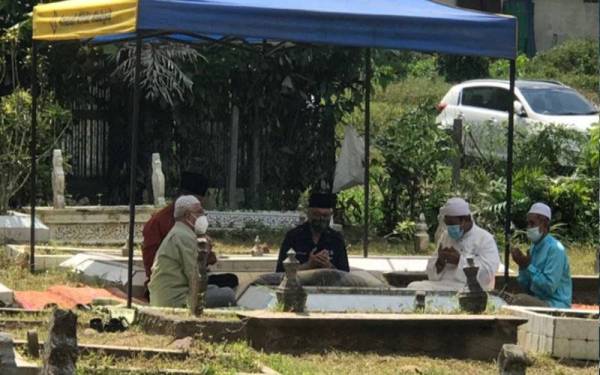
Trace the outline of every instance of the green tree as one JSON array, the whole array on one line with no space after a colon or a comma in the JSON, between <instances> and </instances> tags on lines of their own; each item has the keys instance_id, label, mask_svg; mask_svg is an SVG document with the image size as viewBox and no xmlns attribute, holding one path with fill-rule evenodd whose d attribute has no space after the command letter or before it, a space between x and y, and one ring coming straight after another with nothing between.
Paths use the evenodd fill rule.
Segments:
<instances>
[{"instance_id":1,"label":"green tree","mask_svg":"<svg viewBox=\"0 0 600 375\"><path fill-rule=\"evenodd\" d=\"M28 180L30 175L31 160L30 156L31 118L31 96L29 92L18 88L10 95L0 98L0 148L2 152L0 156L0 213L5 213L9 206L9 201L14 194L21 189ZM38 162L48 162L51 151L57 144L69 124L70 113L56 103L50 93L39 97L38 123L38 143L37 148Z\"/></svg>"},{"instance_id":2,"label":"green tree","mask_svg":"<svg viewBox=\"0 0 600 375\"><path fill-rule=\"evenodd\" d=\"M411 219L416 218L425 205L424 201L427 197L427 191L432 187L431 182L437 174L443 163L451 155L452 149L449 137L437 127L434 120L435 114L432 108L434 103L425 103L414 108L409 109L387 127L375 136L375 143L381 154L381 160L374 161L375 164L380 163L387 173L379 178L376 182L383 196L383 208L385 220L384 226L386 231L391 231L402 218Z\"/></svg>"}]
</instances>

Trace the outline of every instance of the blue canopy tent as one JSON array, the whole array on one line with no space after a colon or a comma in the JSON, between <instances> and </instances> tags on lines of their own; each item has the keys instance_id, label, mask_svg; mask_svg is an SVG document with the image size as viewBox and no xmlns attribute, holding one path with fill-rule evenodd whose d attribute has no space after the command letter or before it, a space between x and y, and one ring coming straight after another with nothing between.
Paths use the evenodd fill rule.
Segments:
<instances>
[{"instance_id":1,"label":"blue canopy tent","mask_svg":"<svg viewBox=\"0 0 600 375\"><path fill-rule=\"evenodd\" d=\"M513 17L466 10L445 5L428 0L278 0L68 0L59 2L39 5L34 8L33 61L32 143L31 152L32 161L31 202L32 222L30 267L34 270L35 164L35 137L37 101L36 43L40 41L89 40L102 43L129 40L136 40L134 102L131 131L129 254L129 282L128 305L131 304L131 284L135 211L135 173L140 92L140 54L142 41L147 38L164 38L186 42L224 38L252 39L315 44L322 44L365 48L366 75L365 82L365 212L368 212L369 196L370 90L371 69L370 64L370 48L386 48L510 59L510 94L514 95L517 24ZM505 235L506 239L505 270L508 278L512 176L513 110L512 104L509 109L507 178ZM364 216L364 255L367 256L368 214Z\"/></svg>"}]
</instances>

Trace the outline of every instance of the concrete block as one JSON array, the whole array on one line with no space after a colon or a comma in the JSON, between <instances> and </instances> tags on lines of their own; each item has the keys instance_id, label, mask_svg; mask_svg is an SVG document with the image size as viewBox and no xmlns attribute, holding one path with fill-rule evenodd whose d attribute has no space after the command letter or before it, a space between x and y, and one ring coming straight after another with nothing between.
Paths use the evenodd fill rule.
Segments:
<instances>
[{"instance_id":1,"label":"concrete block","mask_svg":"<svg viewBox=\"0 0 600 375\"><path fill-rule=\"evenodd\" d=\"M554 317L546 315L537 314L532 317L535 322L534 329L533 331L537 334L545 336L550 336L551 338L554 334L556 321Z\"/></svg>"},{"instance_id":2,"label":"concrete block","mask_svg":"<svg viewBox=\"0 0 600 375\"><path fill-rule=\"evenodd\" d=\"M10 373L12 368L16 367L15 357L14 353L14 343L12 338L9 334L0 332L0 373Z\"/></svg>"},{"instance_id":3,"label":"concrete block","mask_svg":"<svg viewBox=\"0 0 600 375\"><path fill-rule=\"evenodd\" d=\"M569 342L569 358L576 359L587 359L586 357L588 353L588 349L593 343L585 340L571 339Z\"/></svg>"},{"instance_id":4,"label":"concrete block","mask_svg":"<svg viewBox=\"0 0 600 375\"><path fill-rule=\"evenodd\" d=\"M588 341L588 345L586 347L585 358L589 360L596 360L600 358L600 342L598 341Z\"/></svg>"},{"instance_id":5,"label":"concrete block","mask_svg":"<svg viewBox=\"0 0 600 375\"><path fill-rule=\"evenodd\" d=\"M39 375L41 368L34 363L26 361L19 353L15 351L16 375Z\"/></svg>"},{"instance_id":6,"label":"concrete block","mask_svg":"<svg viewBox=\"0 0 600 375\"><path fill-rule=\"evenodd\" d=\"M570 340L566 338L555 338L553 347L552 356L560 358L569 358L570 356L571 346Z\"/></svg>"},{"instance_id":7,"label":"concrete block","mask_svg":"<svg viewBox=\"0 0 600 375\"><path fill-rule=\"evenodd\" d=\"M85 278L92 280L100 280L110 285L114 285L124 290L127 286L128 279L127 274L127 264L115 261L113 256L96 254L78 254L61 263L60 267L69 268L81 274ZM143 295L145 278L146 278L144 269L138 266L134 266L133 271L133 292L134 296L138 296Z\"/></svg>"},{"instance_id":8,"label":"concrete block","mask_svg":"<svg viewBox=\"0 0 600 375\"><path fill-rule=\"evenodd\" d=\"M0 283L0 303L4 306L9 306L13 304L14 300L14 295L13 291L4 285L5 284Z\"/></svg>"},{"instance_id":9,"label":"concrete block","mask_svg":"<svg viewBox=\"0 0 600 375\"><path fill-rule=\"evenodd\" d=\"M0 216L0 243L30 243L30 237L31 219L29 215L17 213L12 213L12 214ZM37 218L35 221L35 231L36 243L41 242L47 242L50 237L50 231L48 227Z\"/></svg>"}]
</instances>

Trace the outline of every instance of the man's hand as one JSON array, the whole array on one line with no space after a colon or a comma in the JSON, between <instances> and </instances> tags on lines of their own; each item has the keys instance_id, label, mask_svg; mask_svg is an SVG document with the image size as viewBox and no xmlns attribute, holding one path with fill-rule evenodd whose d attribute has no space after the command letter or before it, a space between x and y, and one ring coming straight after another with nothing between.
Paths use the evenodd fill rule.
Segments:
<instances>
[{"instance_id":1,"label":"man's hand","mask_svg":"<svg viewBox=\"0 0 600 375\"><path fill-rule=\"evenodd\" d=\"M207 258L207 265L213 265L217 263L217 257L215 253L211 251L209 251Z\"/></svg>"},{"instance_id":2,"label":"man's hand","mask_svg":"<svg viewBox=\"0 0 600 375\"><path fill-rule=\"evenodd\" d=\"M309 255L308 266L309 264L309 269L320 268L333 268L329 258L329 255L328 251L324 249L317 252L315 248Z\"/></svg>"},{"instance_id":3,"label":"man's hand","mask_svg":"<svg viewBox=\"0 0 600 375\"><path fill-rule=\"evenodd\" d=\"M436 269L437 273L441 273L445 267L446 263L445 259L440 256L439 255L435 264Z\"/></svg>"},{"instance_id":4,"label":"man's hand","mask_svg":"<svg viewBox=\"0 0 600 375\"><path fill-rule=\"evenodd\" d=\"M460 258L460 254L457 250L452 247L446 247L448 248L444 248L439 251L439 257L443 259L445 263L456 265L459 263Z\"/></svg>"},{"instance_id":5,"label":"man's hand","mask_svg":"<svg viewBox=\"0 0 600 375\"><path fill-rule=\"evenodd\" d=\"M513 260L518 264L520 268L527 268L531 261L531 257L527 254L523 254L521 250L517 248L513 248L511 252Z\"/></svg>"}]
</instances>

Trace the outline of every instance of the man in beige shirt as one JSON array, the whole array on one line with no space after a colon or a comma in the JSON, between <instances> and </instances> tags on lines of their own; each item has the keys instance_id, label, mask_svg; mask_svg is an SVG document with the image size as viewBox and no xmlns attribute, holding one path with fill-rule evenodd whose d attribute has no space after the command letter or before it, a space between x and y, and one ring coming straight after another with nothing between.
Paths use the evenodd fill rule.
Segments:
<instances>
[{"instance_id":1,"label":"man in beige shirt","mask_svg":"<svg viewBox=\"0 0 600 375\"><path fill-rule=\"evenodd\" d=\"M175 224L160 245L152 269L152 277L148 285L151 306L184 307L189 306L189 293L193 272L197 272L197 256L198 246L197 241L198 235L194 230L203 226L204 232L206 224L201 225L206 219L200 202L195 196L185 195L176 200L174 210ZM206 295L206 306L211 307L235 305L235 292L230 288L220 288L209 285Z\"/></svg>"}]
</instances>

